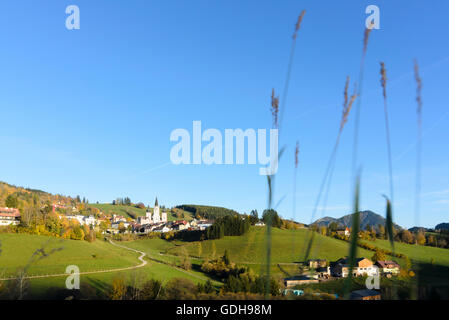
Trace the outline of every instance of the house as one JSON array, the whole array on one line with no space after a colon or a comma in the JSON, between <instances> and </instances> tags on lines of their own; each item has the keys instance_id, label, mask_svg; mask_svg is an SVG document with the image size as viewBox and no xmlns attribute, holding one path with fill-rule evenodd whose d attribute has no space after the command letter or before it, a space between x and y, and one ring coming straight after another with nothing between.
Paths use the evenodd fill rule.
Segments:
<instances>
[{"instance_id":1,"label":"house","mask_svg":"<svg viewBox=\"0 0 449 320\"><path fill-rule=\"evenodd\" d=\"M86 225L95 227L96 226L99 224L99 221L93 216L92 215L87 217L82 215L70 215L66 216L62 215L59 215L60 220L61 219L65 217L66 219L71 220L75 220L81 225Z\"/></svg>"},{"instance_id":2,"label":"house","mask_svg":"<svg viewBox=\"0 0 449 320\"><path fill-rule=\"evenodd\" d=\"M353 300L381 300L381 296L380 292L373 290L363 289L365 290L358 290L351 292L350 299Z\"/></svg>"},{"instance_id":3,"label":"house","mask_svg":"<svg viewBox=\"0 0 449 320\"><path fill-rule=\"evenodd\" d=\"M265 225L265 223L261 221L260 221L256 223L255 226L260 227L264 227Z\"/></svg>"},{"instance_id":4,"label":"house","mask_svg":"<svg viewBox=\"0 0 449 320\"><path fill-rule=\"evenodd\" d=\"M307 265L308 265L310 269L314 269L326 267L327 265L327 260L323 259L312 259L307 261Z\"/></svg>"},{"instance_id":5,"label":"house","mask_svg":"<svg viewBox=\"0 0 449 320\"><path fill-rule=\"evenodd\" d=\"M307 276L295 276L297 277L286 278L284 279L284 283L285 287L293 287L298 285L314 283L318 283L319 281L320 280L313 279Z\"/></svg>"},{"instance_id":6,"label":"house","mask_svg":"<svg viewBox=\"0 0 449 320\"><path fill-rule=\"evenodd\" d=\"M7 208L0 208L0 226L14 225L18 225L20 222L20 211L17 209L13 208L9 208L5 207Z\"/></svg>"},{"instance_id":7,"label":"house","mask_svg":"<svg viewBox=\"0 0 449 320\"><path fill-rule=\"evenodd\" d=\"M319 267L321 268L317 268L316 271L318 278L322 278L321 279L325 278L329 278L331 275L330 267Z\"/></svg>"},{"instance_id":8,"label":"house","mask_svg":"<svg viewBox=\"0 0 449 320\"><path fill-rule=\"evenodd\" d=\"M120 215L113 214L112 221L113 223L120 222L127 222L126 218Z\"/></svg>"},{"instance_id":9,"label":"house","mask_svg":"<svg viewBox=\"0 0 449 320\"><path fill-rule=\"evenodd\" d=\"M171 229L166 226L161 226L159 227L155 228L151 231L155 232L164 233L171 231Z\"/></svg>"},{"instance_id":10,"label":"house","mask_svg":"<svg viewBox=\"0 0 449 320\"><path fill-rule=\"evenodd\" d=\"M388 276L395 275L399 274L400 270L400 266L394 261L378 261L374 264L379 268L379 272L384 275Z\"/></svg>"},{"instance_id":11,"label":"house","mask_svg":"<svg viewBox=\"0 0 449 320\"><path fill-rule=\"evenodd\" d=\"M199 228L201 230L205 230L207 228L212 226L213 222L214 221L204 220L200 220L202 221L197 221L197 228Z\"/></svg>"},{"instance_id":12,"label":"house","mask_svg":"<svg viewBox=\"0 0 449 320\"><path fill-rule=\"evenodd\" d=\"M350 235L350 231L348 227L347 227L343 230L337 230L337 234L343 236L349 237Z\"/></svg>"},{"instance_id":13,"label":"house","mask_svg":"<svg viewBox=\"0 0 449 320\"><path fill-rule=\"evenodd\" d=\"M172 226L173 230L180 231L185 230L189 228L190 228L190 223L186 221L182 220L183 221L175 221Z\"/></svg>"},{"instance_id":14,"label":"house","mask_svg":"<svg viewBox=\"0 0 449 320\"><path fill-rule=\"evenodd\" d=\"M378 267L373 265L372 261L366 258L359 258L355 260L355 264L352 271L352 275L356 277L357 276L361 276L365 275L369 276L373 276L378 274ZM349 275L350 267L348 258L342 258L337 261L331 265L331 275L338 277L346 277Z\"/></svg>"}]
</instances>

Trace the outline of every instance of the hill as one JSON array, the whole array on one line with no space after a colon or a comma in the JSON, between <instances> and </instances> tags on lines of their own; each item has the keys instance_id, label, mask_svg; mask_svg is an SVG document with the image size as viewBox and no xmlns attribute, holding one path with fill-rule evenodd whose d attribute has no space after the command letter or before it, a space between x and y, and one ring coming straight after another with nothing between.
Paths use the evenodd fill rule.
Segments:
<instances>
[{"instance_id":1,"label":"hill","mask_svg":"<svg viewBox=\"0 0 449 320\"><path fill-rule=\"evenodd\" d=\"M153 213L153 208L148 208L144 209L131 205L127 206L127 205L100 204L99 204L89 204L90 207L97 208L102 212L107 215L114 215L112 214L120 215L134 219L137 219L137 217L145 215L147 210ZM170 221L181 220L181 219L189 221L193 219L192 213L178 208L174 208L170 209L161 210L167 212L167 219Z\"/></svg>"},{"instance_id":2,"label":"hill","mask_svg":"<svg viewBox=\"0 0 449 320\"><path fill-rule=\"evenodd\" d=\"M372 227L377 230L379 225L385 225L386 221L384 217L371 211L363 211L359 213L360 215L360 228L365 229L368 225ZM326 217L316 220L313 224L320 226L324 226L327 227L333 222L337 223L340 227L345 227L352 228L352 213L339 218ZM394 227L399 230L403 228L396 224L394 224Z\"/></svg>"},{"instance_id":3,"label":"hill","mask_svg":"<svg viewBox=\"0 0 449 320\"><path fill-rule=\"evenodd\" d=\"M441 223L435 226L435 230L442 230L449 231L449 223Z\"/></svg>"},{"instance_id":4,"label":"hill","mask_svg":"<svg viewBox=\"0 0 449 320\"><path fill-rule=\"evenodd\" d=\"M0 256L0 278L5 278L17 275L18 271L28 263L30 258L36 250L41 249L45 244L45 252L49 253L53 249L62 248L62 250L56 251L46 257L32 264L28 270L27 275L45 275L64 274L67 266L72 265L78 266L81 272L93 272L97 271L132 267L141 263L138 259L139 254L113 245L108 242L98 240L92 243L84 241L64 240L45 236L21 234L0 234L1 251ZM209 276L193 270L188 272L147 258L147 263L144 267L137 269L81 275L81 288L88 286L91 295L90 299L105 299L111 287L113 280L117 278L122 278L130 285L134 285L137 277L142 282L152 278L160 280L164 283L174 278L185 278L198 283L204 283ZM29 279L26 286L26 299L62 299L73 294L65 290L66 275L54 277ZM11 299L11 296L2 296L9 293L3 289L15 284L10 281L0 281L0 299Z\"/></svg>"},{"instance_id":5,"label":"hill","mask_svg":"<svg viewBox=\"0 0 449 320\"><path fill-rule=\"evenodd\" d=\"M151 239L139 240L127 243L127 246L140 250L154 254L171 255L181 255L186 249L190 256L199 258L203 260L224 255L224 250L227 250L232 261L240 264L247 265L252 269L257 272L263 271L266 264L266 228L262 227L251 227L249 231L242 236L226 236L222 239L208 240L196 242L169 241L158 239ZM290 273L298 272L298 262L303 261L306 247L310 234L308 229L287 230L272 228L272 254L271 269L274 275L278 275L285 276L285 273L279 268L278 264L287 264L280 267L284 270L288 270ZM310 258L317 258L326 259L333 261L348 255L349 249L348 243L343 241L315 234L315 240L311 252ZM371 258L373 254L372 252L359 248L358 255Z\"/></svg>"},{"instance_id":6,"label":"hill","mask_svg":"<svg viewBox=\"0 0 449 320\"><path fill-rule=\"evenodd\" d=\"M220 217L228 215L240 215L237 211L221 207L211 206L198 205L188 204L184 204L176 207L176 208L189 212L196 218L209 219L214 220Z\"/></svg>"}]
</instances>

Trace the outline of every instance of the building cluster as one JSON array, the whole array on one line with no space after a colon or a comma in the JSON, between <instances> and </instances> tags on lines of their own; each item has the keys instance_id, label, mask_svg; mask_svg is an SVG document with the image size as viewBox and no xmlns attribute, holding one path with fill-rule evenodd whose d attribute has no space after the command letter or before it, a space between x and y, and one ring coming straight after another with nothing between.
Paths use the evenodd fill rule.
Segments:
<instances>
[{"instance_id":1,"label":"building cluster","mask_svg":"<svg viewBox=\"0 0 449 320\"><path fill-rule=\"evenodd\" d=\"M284 284L287 289L284 294L302 295L304 294L302 290L294 290L293 287L306 284L317 283L337 278L344 278L350 276L350 265L348 257L345 257L333 262L328 263L326 259L315 259L306 261L306 267L310 270L309 275L303 275L284 279ZM364 258L357 258L352 269L352 277L367 276L384 276L389 277L400 274L400 265L394 261L377 261L373 263L370 259ZM380 300L381 296L379 292L374 290L359 290L351 292L351 300Z\"/></svg>"},{"instance_id":2,"label":"building cluster","mask_svg":"<svg viewBox=\"0 0 449 320\"><path fill-rule=\"evenodd\" d=\"M349 259L345 257L333 262L328 263L326 259L320 259L308 260L306 265L311 272L311 275L305 275L283 279L286 287L292 287L303 284L316 283L333 278L344 278L349 276L350 268ZM399 274L400 270L400 266L394 261L377 261L374 263L370 260L366 258L357 258L352 270L352 276L356 277L363 276L383 276L390 277Z\"/></svg>"},{"instance_id":3,"label":"building cluster","mask_svg":"<svg viewBox=\"0 0 449 320\"><path fill-rule=\"evenodd\" d=\"M137 218L137 220L131 219L127 219L123 216L113 215L111 222L111 228L107 231L114 234L119 233L121 228L125 228L125 233L136 233L145 234L153 232L160 233L164 233L172 231L195 230L204 230L212 225L214 221L202 220L198 220L194 219L193 221L180 220L176 221L168 221L168 216L166 212L161 211L157 198L156 198L153 212L147 211L145 215Z\"/></svg>"},{"instance_id":4,"label":"building cluster","mask_svg":"<svg viewBox=\"0 0 449 320\"><path fill-rule=\"evenodd\" d=\"M78 221L78 222L81 226L86 225L90 227L95 227L99 225L100 221L93 216L75 215L63 215L65 216L59 215L59 219L65 218L70 221Z\"/></svg>"}]
</instances>

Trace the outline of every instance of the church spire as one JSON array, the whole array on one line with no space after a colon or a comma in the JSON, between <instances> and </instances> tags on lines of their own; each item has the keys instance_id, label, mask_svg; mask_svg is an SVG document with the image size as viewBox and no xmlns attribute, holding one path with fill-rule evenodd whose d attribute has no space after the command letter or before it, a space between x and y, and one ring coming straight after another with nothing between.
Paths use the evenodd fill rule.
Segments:
<instances>
[{"instance_id":1,"label":"church spire","mask_svg":"<svg viewBox=\"0 0 449 320\"><path fill-rule=\"evenodd\" d=\"M158 205L158 201L157 196L155 202L155 207L156 207L160 206Z\"/></svg>"}]
</instances>

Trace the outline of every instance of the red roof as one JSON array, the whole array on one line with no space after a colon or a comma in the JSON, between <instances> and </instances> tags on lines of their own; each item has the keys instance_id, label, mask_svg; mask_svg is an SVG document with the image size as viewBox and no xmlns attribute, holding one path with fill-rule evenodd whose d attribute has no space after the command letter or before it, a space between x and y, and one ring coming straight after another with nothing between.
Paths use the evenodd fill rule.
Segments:
<instances>
[{"instance_id":1,"label":"red roof","mask_svg":"<svg viewBox=\"0 0 449 320\"><path fill-rule=\"evenodd\" d=\"M20 211L18 209L12 208L0 208L0 216L7 217L20 217Z\"/></svg>"},{"instance_id":2,"label":"red roof","mask_svg":"<svg viewBox=\"0 0 449 320\"><path fill-rule=\"evenodd\" d=\"M395 267L399 268L400 266L394 261L377 261L376 264L377 264L382 268L397 268Z\"/></svg>"}]
</instances>

